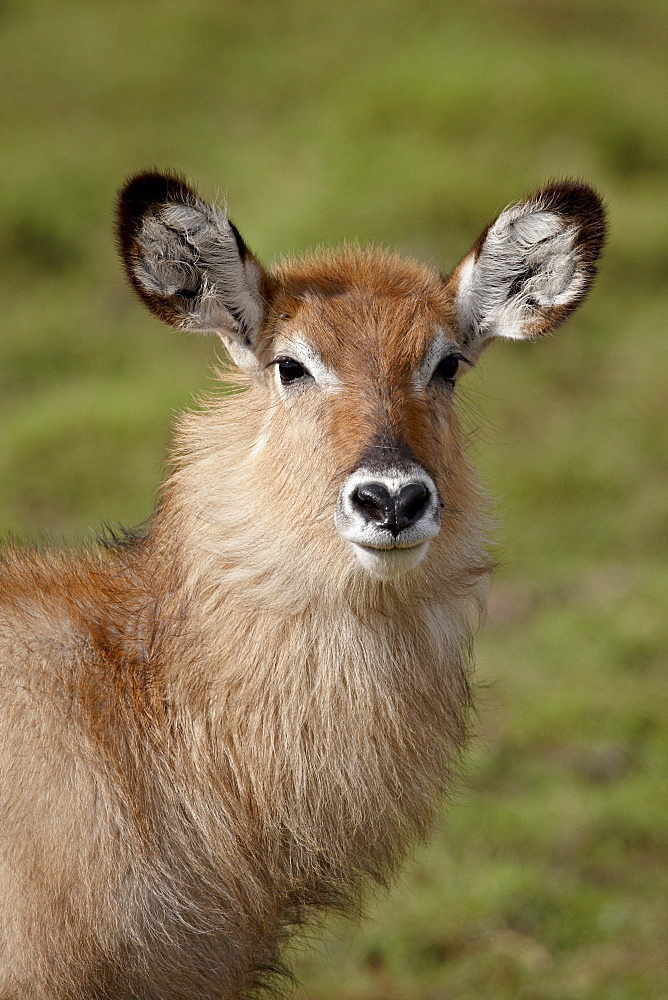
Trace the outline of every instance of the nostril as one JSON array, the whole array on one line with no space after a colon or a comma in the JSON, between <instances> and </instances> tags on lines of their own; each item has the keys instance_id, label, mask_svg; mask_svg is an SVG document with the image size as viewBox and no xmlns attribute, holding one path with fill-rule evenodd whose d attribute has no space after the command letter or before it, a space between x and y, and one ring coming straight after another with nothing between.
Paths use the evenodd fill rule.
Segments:
<instances>
[{"instance_id":1,"label":"nostril","mask_svg":"<svg viewBox=\"0 0 668 1000\"><path fill-rule=\"evenodd\" d=\"M353 503L364 515L367 519L373 521L380 526L391 526L394 519L394 500L390 493L383 485L376 483L369 483L357 487L351 497Z\"/></svg>"},{"instance_id":2,"label":"nostril","mask_svg":"<svg viewBox=\"0 0 668 1000\"><path fill-rule=\"evenodd\" d=\"M396 536L404 529L415 523L423 514L428 506L430 495L428 488L422 483L416 482L406 484L397 492L390 492L383 484L371 482L357 486L351 495L352 503L362 517L379 528L386 529Z\"/></svg>"},{"instance_id":3,"label":"nostril","mask_svg":"<svg viewBox=\"0 0 668 1000\"><path fill-rule=\"evenodd\" d=\"M395 500L396 518L396 530L400 531L418 520L428 505L429 495L427 488L421 483L411 483L402 488Z\"/></svg>"}]
</instances>

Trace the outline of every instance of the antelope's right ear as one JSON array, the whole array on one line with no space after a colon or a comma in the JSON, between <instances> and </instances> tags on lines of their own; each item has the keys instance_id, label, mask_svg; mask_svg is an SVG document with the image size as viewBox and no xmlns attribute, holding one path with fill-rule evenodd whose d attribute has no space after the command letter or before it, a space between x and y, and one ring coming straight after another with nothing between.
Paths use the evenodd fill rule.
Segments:
<instances>
[{"instance_id":1,"label":"antelope's right ear","mask_svg":"<svg viewBox=\"0 0 668 1000\"><path fill-rule=\"evenodd\" d=\"M207 204L181 179L172 175L145 173L130 179L119 195L117 221L120 250L129 279L141 298L158 317L174 327L189 331L219 333L236 365L248 371L258 368L256 349L265 311L266 274L246 246L236 228L219 208Z\"/></svg>"},{"instance_id":2,"label":"antelope's right ear","mask_svg":"<svg viewBox=\"0 0 668 1000\"><path fill-rule=\"evenodd\" d=\"M482 234L472 250L463 260L450 280L456 318L463 340L474 348L497 336L518 339L535 338L551 332L582 302L596 274L596 264L605 238L605 214L601 200L591 187L574 181L567 181L547 186L520 202L507 208Z\"/></svg>"}]
</instances>

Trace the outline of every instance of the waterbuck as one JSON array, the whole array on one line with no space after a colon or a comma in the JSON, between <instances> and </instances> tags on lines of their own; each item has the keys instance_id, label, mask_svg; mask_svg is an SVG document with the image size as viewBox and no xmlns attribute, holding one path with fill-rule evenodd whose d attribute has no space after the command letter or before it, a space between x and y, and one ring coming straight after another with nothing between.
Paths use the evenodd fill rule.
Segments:
<instances>
[{"instance_id":1,"label":"waterbuck","mask_svg":"<svg viewBox=\"0 0 668 1000\"><path fill-rule=\"evenodd\" d=\"M450 277L391 253L349 246L262 268L227 217L175 176L150 173L132 178L119 196L119 243L129 279L150 310L177 329L218 333L234 364L229 387L177 422L172 470L148 527L84 553L39 551L6 545L0 571L0 1000L219 1000L254 996L263 985L280 983L280 948L287 934L312 913L353 904L368 880L386 880L415 842L424 837L457 769L467 737L471 699L466 663L490 565L485 549L485 506L478 480L465 456L455 405L456 386L494 337L536 338L554 329L583 299L593 279L605 232L601 201L589 187L573 182L553 183L502 212Z\"/></svg>"}]
</instances>

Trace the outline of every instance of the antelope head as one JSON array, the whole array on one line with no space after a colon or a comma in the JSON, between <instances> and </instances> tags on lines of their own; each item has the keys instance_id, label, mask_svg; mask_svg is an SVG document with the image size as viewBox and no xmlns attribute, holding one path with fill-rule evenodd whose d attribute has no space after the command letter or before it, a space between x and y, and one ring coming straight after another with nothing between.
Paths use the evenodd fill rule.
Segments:
<instances>
[{"instance_id":1,"label":"antelope head","mask_svg":"<svg viewBox=\"0 0 668 1000\"><path fill-rule=\"evenodd\" d=\"M600 198L585 184L566 182L549 185L503 211L479 238L449 279L418 263L381 251L348 247L284 262L266 272L221 208L205 203L180 178L148 173L132 179L120 195L119 240L130 281L151 310L175 328L218 333L268 419L247 448L261 463L264 495L254 502L275 511L283 524L290 520L290 545L317 546L316 522L329 560L347 560L378 579L394 578L459 545L469 510L478 503L474 477L466 460L454 405L456 387L494 338L533 339L549 334L582 301L592 282L605 233Z\"/></svg>"}]
</instances>

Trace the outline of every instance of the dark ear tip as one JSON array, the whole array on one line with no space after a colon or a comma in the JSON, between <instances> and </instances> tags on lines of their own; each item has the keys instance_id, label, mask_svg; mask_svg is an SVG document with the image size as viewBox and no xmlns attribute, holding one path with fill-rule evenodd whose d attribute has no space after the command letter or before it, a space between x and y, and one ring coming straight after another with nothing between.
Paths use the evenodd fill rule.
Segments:
<instances>
[{"instance_id":1,"label":"dark ear tip","mask_svg":"<svg viewBox=\"0 0 668 1000\"><path fill-rule=\"evenodd\" d=\"M130 210L134 207L143 207L173 199L186 200L196 196L183 177L175 172L143 171L131 176L120 189L118 197L118 205L119 211Z\"/></svg>"},{"instance_id":2,"label":"dark ear tip","mask_svg":"<svg viewBox=\"0 0 668 1000\"><path fill-rule=\"evenodd\" d=\"M121 252L125 253L138 230L144 217L152 206L162 204L169 200L193 204L200 202L197 194L187 183L184 178L175 172L144 171L131 176L119 191L117 200L116 217L117 234Z\"/></svg>"},{"instance_id":3,"label":"dark ear tip","mask_svg":"<svg viewBox=\"0 0 668 1000\"><path fill-rule=\"evenodd\" d=\"M599 256L604 244L607 233L606 210L604 200L592 186L582 181L573 179L564 179L551 182L534 196L545 208L556 211L570 219L579 226L579 240L586 244L593 259Z\"/></svg>"}]
</instances>

